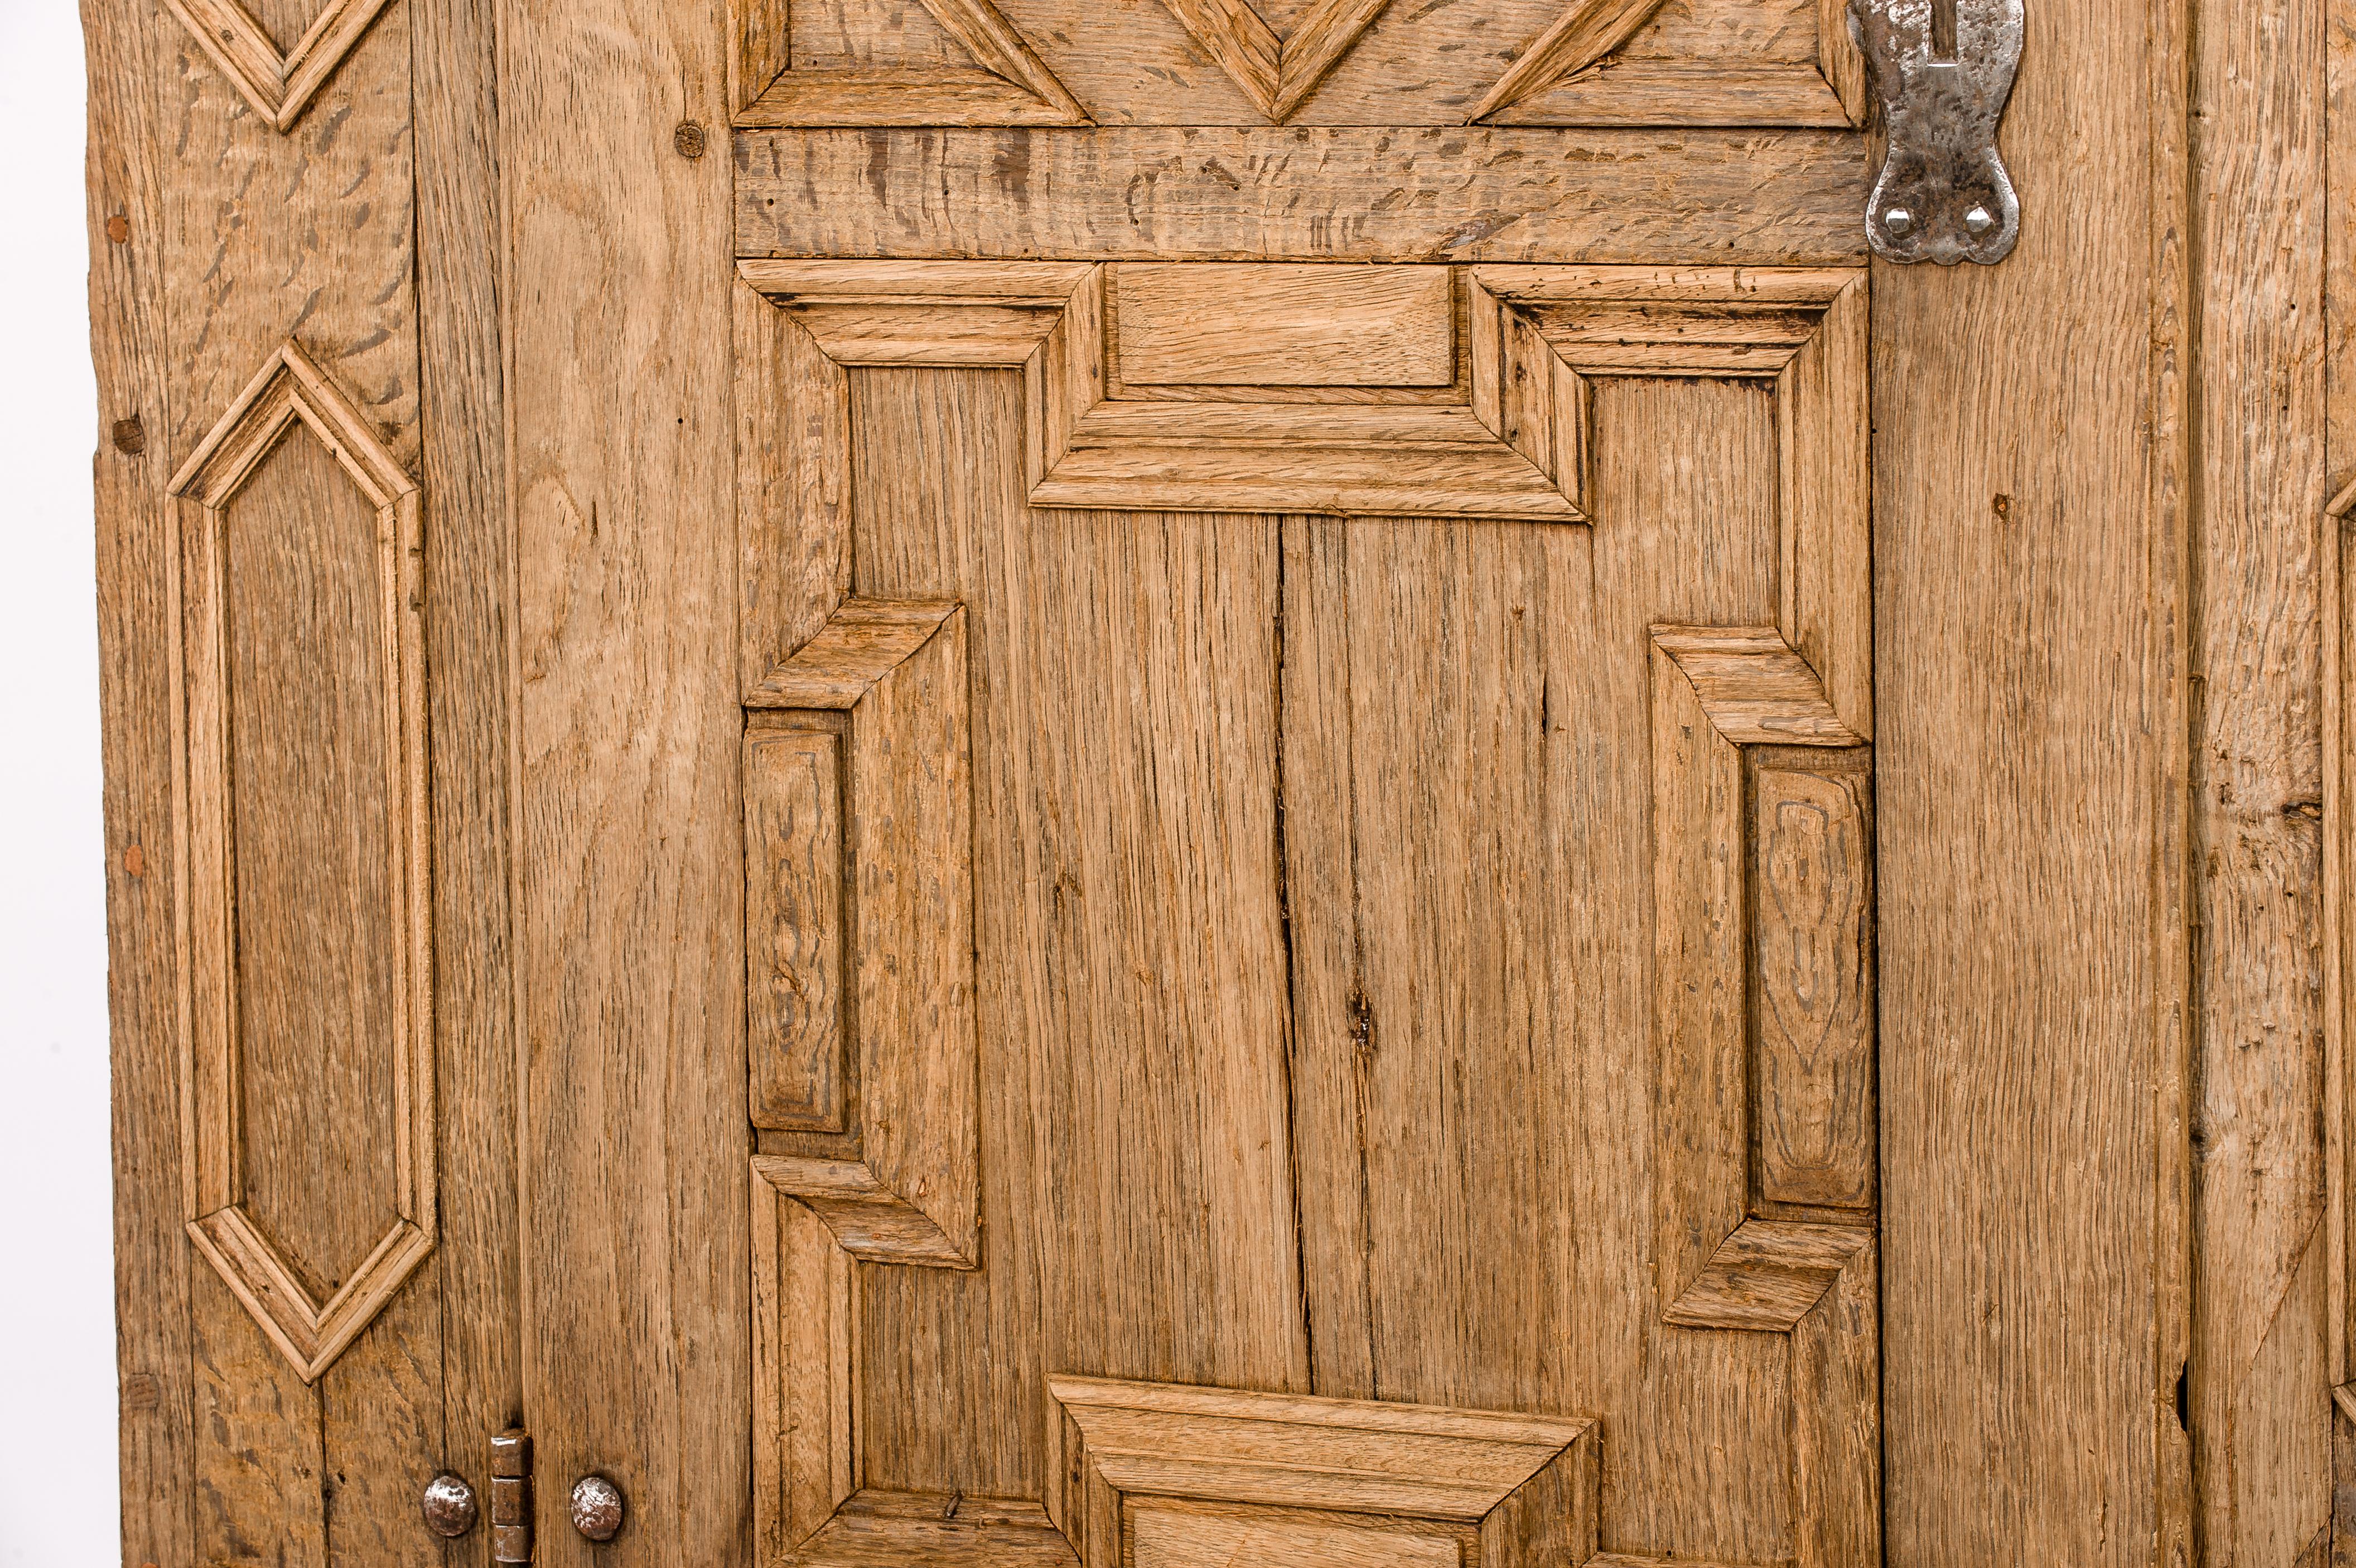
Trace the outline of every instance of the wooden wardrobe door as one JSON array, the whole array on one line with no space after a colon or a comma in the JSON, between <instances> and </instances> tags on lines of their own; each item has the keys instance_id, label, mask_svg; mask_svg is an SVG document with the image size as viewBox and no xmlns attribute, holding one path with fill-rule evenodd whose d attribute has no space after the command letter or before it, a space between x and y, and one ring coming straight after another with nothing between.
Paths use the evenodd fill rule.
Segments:
<instances>
[{"instance_id":1,"label":"wooden wardrobe door","mask_svg":"<svg viewBox=\"0 0 2356 1568\"><path fill-rule=\"evenodd\" d=\"M1874 170L1859 58L1828 0L90 0L122 1298L126 1552L131 1563L971 1563L1868 1564L1884 1560L2144 1562L2190 1539L2189 1411L2227 1407L2235 1369L2188 1374L2191 1149L2179 1044L2190 979L2181 171L2147 97L2183 121L2176 33L2072 1L2037 9L2013 152L2052 201L1997 269L1869 266L1861 214ZM2265 1376L2302 1387L2328 1296L2315 1264ZM470 1479L486 1518L444 1538L420 1509L438 1472ZM2308 1509L2321 1410L2294 1434L2212 1437L2288 1455ZM619 1529L576 1530L566 1499L590 1479L619 1498Z\"/></svg>"}]
</instances>

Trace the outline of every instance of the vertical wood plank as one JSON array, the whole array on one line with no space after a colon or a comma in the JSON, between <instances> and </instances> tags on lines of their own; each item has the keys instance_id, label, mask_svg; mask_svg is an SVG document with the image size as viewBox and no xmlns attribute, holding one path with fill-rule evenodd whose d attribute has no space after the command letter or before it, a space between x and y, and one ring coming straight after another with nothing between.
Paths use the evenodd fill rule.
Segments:
<instances>
[{"instance_id":1,"label":"vertical wood plank","mask_svg":"<svg viewBox=\"0 0 2356 1568\"><path fill-rule=\"evenodd\" d=\"M2176 672L2182 489L2167 482L2175 430L2165 387L2182 342L2169 277L2184 242L2182 170L2165 153L2185 105L2166 62L2182 20L2169 5L2029 8L2026 59L2005 124L2004 151L2022 190L2044 192L2014 254L1996 269L1875 266L1873 385L1884 1237L1884 1444L1890 1560L1959 1564L2015 1554L2026 1541L2057 1562L2120 1565L2192 1550L2179 1527L2186 1477L2166 1444L2180 1359L2165 1352L2179 1291L2171 1046L2187 996L2168 955L2184 736ZM2091 1426L2077 1412L2118 1412Z\"/></svg>"},{"instance_id":2,"label":"vertical wood plank","mask_svg":"<svg viewBox=\"0 0 2356 1568\"><path fill-rule=\"evenodd\" d=\"M978 1069L980 1204L986 1250L980 1271L881 1267L864 1270L862 1426L871 1485L1003 1497L1036 1496L1041 1483L1045 1363L1041 1320L1052 1197L1039 1176L1050 1117L1033 1099L1040 1009L1035 953L1024 950L1007 909L1033 872L1034 852L1011 827L1033 714L1011 695L1010 676L1020 650L1002 631L1019 597L1033 591L1007 553L1032 518L1024 502L1023 384L1009 371L862 371L851 381L866 459L858 467L862 593L959 597L966 605L973 806L974 1005Z\"/></svg>"},{"instance_id":3,"label":"vertical wood plank","mask_svg":"<svg viewBox=\"0 0 2356 1568\"><path fill-rule=\"evenodd\" d=\"M727 119L726 15L719 0L503 0L498 23L511 501L519 575L520 999L524 1078L525 1386L541 1472L555 1489L593 1470L609 1477L627 1498L630 1522L603 1548L560 1526L537 1533L539 1562L625 1567L741 1559L751 1545L748 1254L741 932L743 877L730 364L729 159L683 157L673 133L683 121L716 127Z\"/></svg>"},{"instance_id":4,"label":"vertical wood plank","mask_svg":"<svg viewBox=\"0 0 2356 1568\"><path fill-rule=\"evenodd\" d=\"M2331 1371L2326 1293L2325 1142L2318 1113L2324 1071L2321 585L2326 519L2324 249L2326 0L2201 0L2192 73L2195 290L2199 338L2197 540L2191 562L2192 818L2195 1035L2193 1338L2190 1391L2203 1561L2219 1566L2300 1562L2329 1527Z\"/></svg>"},{"instance_id":5,"label":"vertical wood plank","mask_svg":"<svg viewBox=\"0 0 2356 1568\"><path fill-rule=\"evenodd\" d=\"M419 367L420 474L425 510L425 631L433 799L433 857L440 1246L415 1284L439 1287L443 1417L433 1434L434 1463L482 1485L492 1437L523 1420L516 999L512 932L514 566L509 503L501 331L496 0L410 0ZM487 1562L490 1531L483 1529L442 1549L452 1564Z\"/></svg>"},{"instance_id":6,"label":"vertical wood plank","mask_svg":"<svg viewBox=\"0 0 2356 1568\"><path fill-rule=\"evenodd\" d=\"M179 639L166 606L177 509L165 498L173 467L167 434L176 427L166 318L163 181L170 166L160 103L174 51L168 16L154 0L85 0L81 11L88 58L89 286L100 423L93 461L108 921L116 1330L120 1384L121 1550L126 1564L194 1561L195 1383L190 1325L193 1255L185 1236L172 886L182 847L174 842L170 726L153 722L172 705L171 652Z\"/></svg>"},{"instance_id":7,"label":"vertical wood plank","mask_svg":"<svg viewBox=\"0 0 2356 1568\"><path fill-rule=\"evenodd\" d=\"M1662 620L1759 624L1777 608L1777 437L1772 390L1757 383L1607 378L1591 383L1593 529L1308 520L1286 523L1283 775L1303 1256L1314 1336L1316 1393L1602 1414L1611 1433L1601 1480L1605 1551L1767 1562L1792 1552L1789 1356L1773 1337L1665 1328L1655 1287L1653 998L1648 627ZM1741 775L1728 746L1729 880L1740 881ZM1724 1148L1728 1229L1741 1217L1743 1154L1739 1128ZM1740 983L1730 996L1726 1084L1741 1087ZM1679 1087L1697 1112L1717 1093L1705 1079Z\"/></svg>"}]
</instances>

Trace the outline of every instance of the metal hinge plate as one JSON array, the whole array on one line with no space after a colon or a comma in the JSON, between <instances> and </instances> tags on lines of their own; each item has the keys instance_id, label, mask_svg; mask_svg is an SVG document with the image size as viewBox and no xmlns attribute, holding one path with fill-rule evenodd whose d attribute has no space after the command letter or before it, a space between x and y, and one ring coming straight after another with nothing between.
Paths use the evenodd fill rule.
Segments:
<instances>
[{"instance_id":1,"label":"metal hinge plate","mask_svg":"<svg viewBox=\"0 0 2356 1568\"><path fill-rule=\"evenodd\" d=\"M490 1515L492 1528L491 1562L499 1565L529 1564L532 1559L531 1438L524 1429L513 1426L492 1439Z\"/></svg>"},{"instance_id":2,"label":"metal hinge plate","mask_svg":"<svg viewBox=\"0 0 2356 1568\"><path fill-rule=\"evenodd\" d=\"M1884 162L1869 200L1865 228L1873 252L1892 263L1996 263L2012 250L2019 230L2019 202L1997 145L1997 129L2010 92L2022 48L2024 22L2022 0L1849 0L1849 24L1882 111L1887 141Z\"/></svg>"}]
</instances>

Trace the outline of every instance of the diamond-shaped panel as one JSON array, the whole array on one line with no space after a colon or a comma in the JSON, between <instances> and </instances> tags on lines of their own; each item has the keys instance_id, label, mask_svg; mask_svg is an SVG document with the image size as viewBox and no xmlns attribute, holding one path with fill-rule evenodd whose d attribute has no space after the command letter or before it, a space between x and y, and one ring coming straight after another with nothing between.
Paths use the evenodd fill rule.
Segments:
<instances>
[{"instance_id":1,"label":"diamond-shaped panel","mask_svg":"<svg viewBox=\"0 0 2356 1568\"><path fill-rule=\"evenodd\" d=\"M172 619L180 638L174 699L184 1174L190 1239L307 1382L316 1380L378 1313L434 1244L435 1222L422 559L417 488L354 406L293 343L273 354L171 482L180 525Z\"/></svg>"}]
</instances>

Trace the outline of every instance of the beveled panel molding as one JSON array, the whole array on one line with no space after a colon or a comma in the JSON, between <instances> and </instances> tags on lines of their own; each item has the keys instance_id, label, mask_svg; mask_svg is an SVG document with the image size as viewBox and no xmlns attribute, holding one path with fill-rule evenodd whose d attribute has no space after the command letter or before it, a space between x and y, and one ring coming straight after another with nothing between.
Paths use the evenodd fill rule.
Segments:
<instances>
[{"instance_id":1,"label":"beveled panel molding","mask_svg":"<svg viewBox=\"0 0 2356 1568\"><path fill-rule=\"evenodd\" d=\"M178 842L176 884L183 1172L189 1238L305 1381L314 1381L386 1304L433 1247L436 1232L429 827L423 636L423 551L417 487L341 392L291 342L273 353L173 478L180 534L170 586L175 643L173 725ZM283 441L316 440L374 513L377 625L353 628L371 650L382 697L390 918L381 937L390 971L390 1029L369 1045L389 1054L393 1155L385 1207L396 1217L365 1261L323 1300L246 1209L237 890L239 845L233 819L229 531L241 491Z\"/></svg>"},{"instance_id":2,"label":"beveled panel molding","mask_svg":"<svg viewBox=\"0 0 2356 1568\"><path fill-rule=\"evenodd\" d=\"M290 131L316 92L357 43L388 0L329 0L296 44L284 53L236 0L164 0L167 6L264 121L282 134Z\"/></svg>"},{"instance_id":3,"label":"beveled panel molding","mask_svg":"<svg viewBox=\"0 0 2356 1568\"><path fill-rule=\"evenodd\" d=\"M1837 712L1816 673L1774 628L1655 627L1652 634L1654 808L1655 1276L1663 1321L1687 1328L1776 1333L1789 1337L1794 1409L1794 1519L1810 1521L1797 1562L1827 1568L1879 1562L1878 1327L1873 1176L1876 1163L1869 747Z\"/></svg>"},{"instance_id":4,"label":"beveled panel molding","mask_svg":"<svg viewBox=\"0 0 2356 1568\"><path fill-rule=\"evenodd\" d=\"M1598 1426L1587 1420L1073 1377L1052 1377L1045 1508L1088 1568L1248 1561L1346 1568L1379 1561L1432 1568L1567 1568L1588 1561L1597 1547Z\"/></svg>"},{"instance_id":5,"label":"beveled panel molding","mask_svg":"<svg viewBox=\"0 0 2356 1568\"><path fill-rule=\"evenodd\" d=\"M1819 0L1815 8L1816 48L1815 60L1643 59L1617 58L1661 9L1662 0L1576 0L1521 53L1468 116L1468 124L1577 124L1598 121L1715 125L1781 125L1862 126L1866 115L1864 62L1847 31L1845 0ZM1608 112L1579 90L1612 72Z\"/></svg>"},{"instance_id":6,"label":"beveled panel molding","mask_svg":"<svg viewBox=\"0 0 2356 1568\"><path fill-rule=\"evenodd\" d=\"M1259 111L1275 124L1288 121L1390 0L1321 0L1287 36L1280 36L1248 0L1163 0L1196 42L1243 91Z\"/></svg>"},{"instance_id":7,"label":"beveled panel molding","mask_svg":"<svg viewBox=\"0 0 2356 1568\"><path fill-rule=\"evenodd\" d=\"M788 0L736 0L732 7L735 46L729 56L734 124L759 127L884 125L1074 125L1089 124L1089 116L990 0L918 0L924 11L969 57L967 66L881 66L815 69L795 65Z\"/></svg>"},{"instance_id":8,"label":"beveled panel molding","mask_svg":"<svg viewBox=\"0 0 2356 1568\"><path fill-rule=\"evenodd\" d=\"M1386 370L1378 358L1336 372L1393 384L1309 386L1282 382L1283 368L1252 359L1248 334L1183 342L1155 338L1154 365L1194 365L1215 384L1131 385L1121 378L1121 263L744 260L736 310L743 673L748 688L819 628L850 591L848 370L866 366L1004 367L1024 376L1029 498L1035 507L1589 521L1590 381L1612 375L1737 377L1771 382L1781 408L1782 632L1825 676L1833 706L1862 736L1871 724L1864 405L1865 273L1856 268L1452 267L1444 295L1401 285L1423 268L1263 264L1275 284L1250 295L1239 319L1263 326L1284 316L1288 280L1312 274L1321 310L1356 291L1368 312L1450 342L1454 372L1448 386L1398 384L1422 370ZM1235 295L1248 266L1193 263ZM1155 295L1171 292L1172 266L1140 267Z\"/></svg>"}]
</instances>

